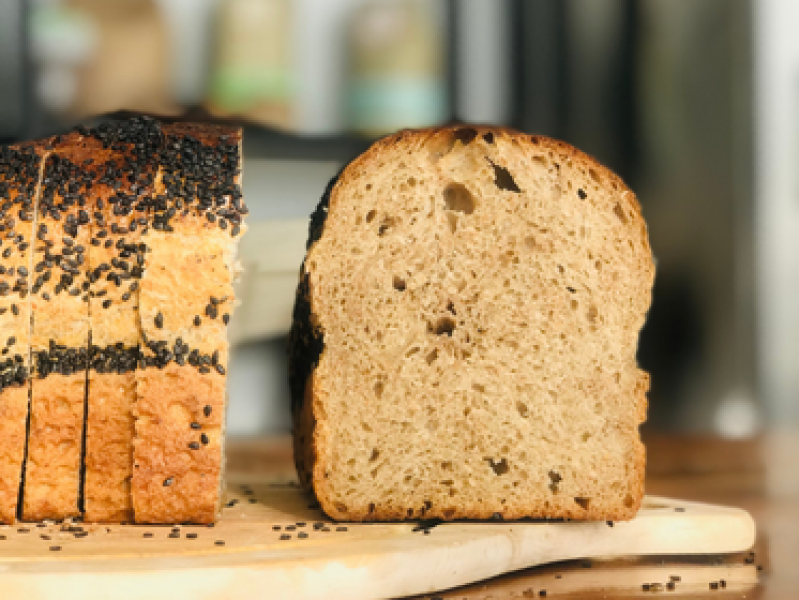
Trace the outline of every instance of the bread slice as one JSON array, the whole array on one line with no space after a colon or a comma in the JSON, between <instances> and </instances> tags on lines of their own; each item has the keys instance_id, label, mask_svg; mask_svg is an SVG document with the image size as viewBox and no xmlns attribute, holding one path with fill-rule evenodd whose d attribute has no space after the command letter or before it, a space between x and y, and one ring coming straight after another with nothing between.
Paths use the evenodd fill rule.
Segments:
<instances>
[{"instance_id":1,"label":"bread slice","mask_svg":"<svg viewBox=\"0 0 799 600\"><path fill-rule=\"evenodd\" d=\"M147 226L147 208L153 202L154 182L163 141L160 124L150 119L138 118L125 121L110 122L84 132L96 149L93 165L96 179L89 198L92 235L89 259L89 322L91 337L88 377L83 499L84 519L89 522L132 522L134 518L130 486L132 473L134 425L133 408L136 398L136 369L138 358L138 286L143 271L144 257L141 234Z\"/></svg>"},{"instance_id":2,"label":"bread slice","mask_svg":"<svg viewBox=\"0 0 799 600\"><path fill-rule=\"evenodd\" d=\"M636 364L637 339L649 306L654 270L645 224L635 196L620 179L590 157L562 142L503 129L467 126L402 132L382 140L345 168L328 189L312 220L308 253L302 267L290 343L292 401L296 461L302 483L312 488L326 514L341 520L548 518L621 520L633 518L643 498L644 451L637 429L645 418L648 377Z\"/></svg>"},{"instance_id":3,"label":"bread slice","mask_svg":"<svg viewBox=\"0 0 799 600\"><path fill-rule=\"evenodd\" d=\"M0 463L0 523L9 524L15 522L25 450L29 399L30 346L30 307L28 294L32 252L34 207L39 188L43 151L41 146L28 144L15 147L0 147L0 348Z\"/></svg>"},{"instance_id":4,"label":"bread slice","mask_svg":"<svg viewBox=\"0 0 799 600\"><path fill-rule=\"evenodd\" d=\"M31 292L32 323L31 348L33 359L29 432L22 515L24 520L61 519L79 516L79 495L83 441L84 411L89 330L86 267L91 246L87 198L96 179L90 164L85 162L93 159L96 150L78 131L54 140L53 149L45 161L41 193L36 213Z\"/></svg>"},{"instance_id":5,"label":"bread slice","mask_svg":"<svg viewBox=\"0 0 799 600\"><path fill-rule=\"evenodd\" d=\"M224 466L223 447L226 400L225 388L228 359L227 326L233 307L234 297L232 285L236 270L235 252L238 239L245 229L241 221L246 211L240 196L241 131L229 127L178 124L164 126L165 142L156 187L155 202L148 217L150 226L141 238L146 247L144 271L140 284L139 303L142 359L136 373L137 398L135 409L136 424L132 494L136 522L150 523L190 522L209 523L216 520L220 507Z\"/></svg>"}]
</instances>

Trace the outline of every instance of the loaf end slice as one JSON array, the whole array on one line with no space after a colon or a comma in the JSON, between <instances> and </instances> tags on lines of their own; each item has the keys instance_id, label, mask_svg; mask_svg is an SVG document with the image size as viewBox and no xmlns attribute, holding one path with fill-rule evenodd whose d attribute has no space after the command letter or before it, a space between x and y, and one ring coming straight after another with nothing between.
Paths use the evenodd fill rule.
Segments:
<instances>
[{"instance_id":1,"label":"loaf end slice","mask_svg":"<svg viewBox=\"0 0 799 600\"><path fill-rule=\"evenodd\" d=\"M590 157L562 142L503 129L465 126L402 132L381 141L347 167L331 184L312 220L309 250L301 271L290 342L292 405L297 466L302 482L312 488L326 513L340 520L539 518L621 520L633 518L643 498L644 451L637 429L645 417L648 376L636 367L637 340L650 304L654 269L644 221L635 196L621 180Z\"/></svg>"}]
</instances>

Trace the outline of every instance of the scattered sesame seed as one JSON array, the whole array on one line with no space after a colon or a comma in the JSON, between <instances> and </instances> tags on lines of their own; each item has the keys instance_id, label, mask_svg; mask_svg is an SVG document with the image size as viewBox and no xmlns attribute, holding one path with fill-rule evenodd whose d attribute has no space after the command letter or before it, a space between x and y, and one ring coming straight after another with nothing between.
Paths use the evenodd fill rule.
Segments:
<instances>
[{"instance_id":1,"label":"scattered sesame seed","mask_svg":"<svg viewBox=\"0 0 799 600\"><path fill-rule=\"evenodd\" d=\"M282 534L279 539L282 540L290 540L291 538L291 536L287 534Z\"/></svg>"},{"instance_id":2,"label":"scattered sesame seed","mask_svg":"<svg viewBox=\"0 0 799 600\"><path fill-rule=\"evenodd\" d=\"M719 586L718 582L710 582L709 587L709 588L713 590L717 590L719 587Z\"/></svg>"},{"instance_id":3,"label":"scattered sesame seed","mask_svg":"<svg viewBox=\"0 0 799 600\"><path fill-rule=\"evenodd\" d=\"M188 539L197 539L198 535L197 533L189 533L184 536Z\"/></svg>"},{"instance_id":4,"label":"scattered sesame seed","mask_svg":"<svg viewBox=\"0 0 799 600\"><path fill-rule=\"evenodd\" d=\"M50 546L49 550L52 551L61 551L61 546Z\"/></svg>"},{"instance_id":5,"label":"scattered sesame seed","mask_svg":"<svg viewBox=\"0 0 799 600\"><path fill-rule=\"evenodd\" d=\"M309 537L307 532L300 532L297 537L300 539L306 539Z\"/></svg>"},{"instance_id":6,"label":"scattered sesame seed","mask_svg":"<svg viewBox=\"0 0 799 600\"><path fill-rule=\"evenodd\" d=\"M193 450L196 450L200 449L200 444L197 442L190 442L188 445L189 448Z\"/></svg>"},{"instance_id":7,"label":"scattered sesame seed","mask_svg":"<svg viewBox=\"0 0 799 600\"><path fill-rule=\"evenodd\" d=\"M209 405L205 405L204 409L203 410L205 417L209 417L211 415L212 411L212 407Z\"/></svg>"},{"instance_id":8,"label":"scattered sesame seed","mask_svg":"<svg viewBox=\"0 0 799 600\"><path fill-rule=\"evenodd\" d=\"M208 445L210 441L208 435L204 433L202 433L200 437L201 443L204 445Z\"/></svg>"},{"instance_id":9,"label":"scattered sesame seed","mask_svg":"<svg viewBox=\"0 0 799 600\"><path fill-rule=\"evenodd\" d=\"M225 541L223 540L216 540L215 543L216 546L223 546L225 545Z\"/></svg>"}]
</instances>

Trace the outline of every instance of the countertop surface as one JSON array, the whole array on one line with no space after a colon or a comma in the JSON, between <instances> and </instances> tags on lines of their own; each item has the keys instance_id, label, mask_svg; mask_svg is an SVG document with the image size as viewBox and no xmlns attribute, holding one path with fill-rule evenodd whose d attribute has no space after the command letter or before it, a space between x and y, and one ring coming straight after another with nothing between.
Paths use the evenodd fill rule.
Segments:
<instances>
[{"instance_id":1,"label":"countertop surface","mask_svg":"<svg viewBox=\"0 0 799 600\"><path fill-rule=\"evenodd\" d=\"M716 598L799 599L799 431L774 431L746 440L728 440L709 438L666 436L661 434L644 435L648 453L646 494L740 507L749 511L756 520L758 532L754 553L719 557L673 557L595 561L590 565L578 561L528 569L429 597L474 599L550 597L575 598L626 598L664 593L673 598ZM238 473L291 474L293 470L289 437L254 440L231 440L228 446L228 472L233 478ZM691 586L678 583L673 590L658 585L646 590L640 581L669 581L670 573L690 572L694 582ZM752 563L759 569L757 584L735 583L733 573L739 566Z\"/></svg>"}]
</instances>

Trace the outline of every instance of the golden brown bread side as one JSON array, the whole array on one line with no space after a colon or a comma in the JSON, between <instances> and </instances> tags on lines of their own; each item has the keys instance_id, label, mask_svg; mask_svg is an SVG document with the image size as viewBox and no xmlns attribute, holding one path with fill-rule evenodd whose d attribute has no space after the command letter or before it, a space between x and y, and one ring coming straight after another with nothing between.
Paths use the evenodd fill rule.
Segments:
<instances>
[{"instance_id":1,"label":"golden brown bread side","mask_svg":"<svg viewBox=\"0 0 799 600\"><path fill-rule=\"evenodd\" d=\"M313 490L327 515L344 520L548 518L619 520L633 518L643 498L644 449L637 430L645 417L648 376L638 369L635 358L638 335L650 303L654 269L644 221L634 195L617 176L566 143L498 128L457 126L417 131L404 131L379 141L333 180L311 220L308 252L301 271L290 341L290 374L296 462L301 481Z\"/></svg>"},{"instance_id":2,"label":"golden brown bread side","mask_svg":"<svg viewBox=\"0 0 799 600\"><path fill-rule=\"evenodd\" d=\"M224 127L177 124L164 127L165 141L149 228L142 237L147 249L139 296L142 360L143 368L137 369L136 433L132 492L136 522L213 522L217 517L222 497L224 420L226 403L225 386L228 361L227 324L232 313L236 241L243 232L242 218L246 211L240 196L240 130Z\"/></svg>"},{"instance_id":3,"label":"golden brown bread side","mask_svg":"<svg viewBox=\"0 0 799 600\"><path fill-rule=\"evenodd\" d=\"M19 147L0 147L0 255L2 259L0 270L0 517L0 523L10 524L15 521L25 449L28 408L28 387L30 368L30 315L28 273L30 266L34 211L44 150L40 145L27 144Z\"/></svg>"}]
</instances>

